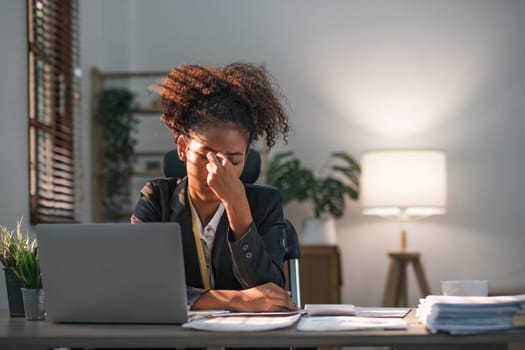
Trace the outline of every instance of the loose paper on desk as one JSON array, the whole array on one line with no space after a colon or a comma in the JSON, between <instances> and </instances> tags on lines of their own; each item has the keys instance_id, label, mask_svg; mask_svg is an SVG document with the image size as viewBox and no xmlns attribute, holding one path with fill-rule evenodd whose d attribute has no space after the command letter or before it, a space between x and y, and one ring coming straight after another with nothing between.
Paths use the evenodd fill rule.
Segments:
<instances>
[{"instance_id":1,"label":"loose paper on desk","mask_svg":"<svg viewBox=\"0 0 525 350\"><path fill-rule=\"evenodd\" d=\"M287 311L265 312L242 312L232 311L224 313L215 313L208 315L211 317L231 317L252 316L256 316L260 317L263 316L270 317L268 316L278 317L295 315L305 313L301 310L296 310L292 311Z\"/></svg>"},{"instance_id":2,"label":"loose paper on desk","mask_svg":"<svg viewBox=\"0 0 525 350\"><path fill-rule=\"evenodd\" d=\"M373 329L396 330L401 330L407 328L406 322L400 318L375 318L346 316L318 316L316 317L305 317L300 320L296 330L301 331L343 331L362 330Z\"/></svg>"},{"instance_id":3,"label":"loose paper on desk","mask_svg":"<svg viewBox=\"0 0 525 350\"><path fill-rule=\"evenodd\" d=\"M406 316L410 312L411 308L397 307L356 307L356 316L365 317L381 317L392 318L397 317L402 318Z\"/></svg>"},{"instance_id":4,"label":"loose paper on desk","mask_svg":"<svg viewBox=\"0 0 525 350\"><path fill-rule=\"evenodd\" d=\"M304 310L285 311L269 312L241 312L225 310L200 310L196 311L192 310L188 312L189 319L195 319L203 317L230 317L253 316L271 316L278 317L295 315L304 313Z\"/></svg>"},{"instance_id":5,"label":"loose paper on desk","mask_svg":"<svg viewBox=\"0 0 525 350\"><path fill-rule=\"evenodd\" d=\"M382 317L391 318L398 317L402 318L410 312L411 308L393 307L361 307L350 304L305 304L305 312L310 316L348 316L371 317Z\"/></svg>"},{"instance_id":6,"label":"loose paper on desk","mask_svg":"<svg viewBox=\"0 0 525 350\"><path fill-rule=\"evenodd\" d=\"M311 316L351 316L356 314L356 309L354 305L350 304L306 304L304 309L307 314Z\"/></svg>"},{"instance_id":7,"label":"loose paper on desk","mask_svg":"<svg viewBox=\"0 0 525 350\"><path fill-rule=\"evenodd\" d=\"M192 320L182 325L183 328L187 328L199 330L224 332L233 331L264 331L288 327L292 325L301 317L301 313L296 313L292 315L282 316L249 316L227 317L208 317Z\"/></svg>"}]
</instances>

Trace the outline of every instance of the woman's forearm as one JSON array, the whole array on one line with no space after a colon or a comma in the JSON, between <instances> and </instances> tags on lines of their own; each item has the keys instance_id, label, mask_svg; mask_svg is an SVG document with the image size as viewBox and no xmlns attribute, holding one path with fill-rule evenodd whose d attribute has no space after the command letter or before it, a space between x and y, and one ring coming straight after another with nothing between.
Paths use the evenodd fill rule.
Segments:
<instances>
[{"instance_id":1,"label":"woman's forearm","mask_svg":"<svg viewBox=\"0 0 525 350\"><path fill-rule=\"evenodd\" d=\"M297 306L293 302L290 297L289 292L271 282L259 286L243 290L210 290L202 294L192 306L191 310L202 310L223 309L235 311L248 312L280 311L287 310L296 310Z\"/></svg>"},{"instance_id":2,"label":"woman's forearm","mask_svg":"<svg viewBox=\"0 0 525 350\"><path fill-rule=\"evenodd\" d=\"M193 310L211 310L215 309L236 310L235 305L237 304L240 297L240 291L236 290L209 290L202 294L194 303L191 308Z\"/></svg>"},{"instance_id":3,"label":"woman's forearm","mask_svg":"<svg viewBox=\"0 0 525 350\"><path fill-rule=\"evenodd\" d=\"M242 196L238 200L224 203L225 208L232 231L233 237L235 241L240 239L248 231L253 219L249 205L246 196Z\"/></svg>"}]
</instances>

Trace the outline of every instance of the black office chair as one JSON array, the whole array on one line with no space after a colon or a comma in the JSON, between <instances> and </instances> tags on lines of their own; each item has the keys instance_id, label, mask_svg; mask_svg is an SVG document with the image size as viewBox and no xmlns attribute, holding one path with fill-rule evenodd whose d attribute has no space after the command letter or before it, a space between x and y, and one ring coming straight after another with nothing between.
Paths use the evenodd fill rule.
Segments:
<instances>
[{"instance_id":1,"label":"black office chair","mask_svg":"<svg viewBox=\"0 0 525 350\"><path fill-rule=\"evenodd\" d=\"M184 162L180 160L176 149L175 149L165 153L163 160L163 170L165 177L180 178L186 176L186 167ZM261 159L260 154L256 150L250 149L248 154L242 174L240 176L241 181L245 183L255 183L260 174L261 164Z\"/></svg>"},{"instance_id":2,"label":"black office chair","mask_svg":"<svg viewBox=\"0 0 525 350\"><path fill-rule=\"evenodd\" d=\"M287 219L285 218L286 227L284 231L285 243L285 255L284 259L288 262L288 280L289 288L291 293L292 299L297 306L301 308L300 278L299 264L300 252L299 244L296 230L292 223Z\"/></svg>"},{"instance_id":3,"label":"black office chair","mask_svg":"<svg viewBox=\"0 0 525 350\"><path fill-rule=\"evenodd\" d=\"M285 222L286 226L283 233L283 238L285 249L285 259L288 263L288 282L292 298L295 304L300 308L301 306L300 280L299 267L300 249L296 231L291 222L285 218ZM186 167L184 162L179 159L177 150L175 149L165 153L163 161L163 169L165 177L178 178L186 177ZM261 167L261 156L256 150L250 149L248 153L244 168L239 180L245 183L253 183L259 178Z\"/></svg>"}]
</instances>

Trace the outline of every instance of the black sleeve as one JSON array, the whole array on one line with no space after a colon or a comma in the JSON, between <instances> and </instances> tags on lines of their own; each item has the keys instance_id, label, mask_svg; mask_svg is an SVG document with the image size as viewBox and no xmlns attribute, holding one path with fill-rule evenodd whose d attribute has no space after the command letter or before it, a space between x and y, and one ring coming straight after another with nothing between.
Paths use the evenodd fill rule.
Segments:
<instances>
[{"instance_id":1,"label":"black sleeve","mask_svg":"<svg viewBox=\"0 0 525 350\"><path fill-rule=\"evenodd\" d=\"M273 190L260 190L257 200L251 200L252 212L254 219L247 233L237 241L232 241L233 237L229 231L228 235L228 239L233 261L233 271L236 278L244 288L250 288L268 282L273 282L281 287L285 287L285 279L282 267L285 252L284 242L284 228L285 230L284 218L279 193Z\"/></svg>"},{"instance_id":2,"label":"black sleeve","mask_svg":"<svg viewBox=\"0 0 525 350\"><path fill-rule=\"evenodd\" d=\"M170 213L170 199L177 183L177 179L171 178L148 180L140 191L140 198L133 211L131 218L131 223L150 222L160 222L169 221Z\"/></svg>"}]
</instances>

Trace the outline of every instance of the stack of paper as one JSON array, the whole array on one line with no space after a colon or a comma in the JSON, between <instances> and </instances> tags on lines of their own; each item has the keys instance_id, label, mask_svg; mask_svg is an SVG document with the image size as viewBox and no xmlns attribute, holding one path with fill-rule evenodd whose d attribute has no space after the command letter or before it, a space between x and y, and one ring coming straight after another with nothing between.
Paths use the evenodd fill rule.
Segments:
<instances>
[{"instance_id":1,"label":"stack of paper","mask_svg":"<svg viewBox=\"0 0 525 350\"><path fill-rule=\"evenodd\" d=\"M500 331L512 329L520 326L519 318L517 322L517 315L521 315L525 307L525 294L521 295L488 297L475 297L441 296L434 295L421 299L416 314L419 320L432 332L437 332L441 331L456 334L468 334L495 331Z\"/></svg>"}]
</instances>

